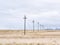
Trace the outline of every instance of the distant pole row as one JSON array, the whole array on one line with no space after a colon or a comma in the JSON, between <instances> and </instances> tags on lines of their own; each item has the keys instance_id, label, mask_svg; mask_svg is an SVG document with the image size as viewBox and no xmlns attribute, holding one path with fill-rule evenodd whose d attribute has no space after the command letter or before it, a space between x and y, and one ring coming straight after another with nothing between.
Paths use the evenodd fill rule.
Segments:
<instances>
[{"instance_id":1,"label":"distant pole row","mask_svg":"<svg viewBox=\"0 0 60 45\"><path fill-rule=\"evenodd\" d=\"M38 31L45 28L44 25L39 24L39 23L38 21L37 25L38 23L37 28ZM24 36L26 33L26 21L27 17L25 15L24 17ZM33 27L33 33L35 29L35 21L34 20L32 21ZM52 28L47 27L47 31L48 30ZM57 27L56 29L58 29Z\"/></svg>"}]
</instances>

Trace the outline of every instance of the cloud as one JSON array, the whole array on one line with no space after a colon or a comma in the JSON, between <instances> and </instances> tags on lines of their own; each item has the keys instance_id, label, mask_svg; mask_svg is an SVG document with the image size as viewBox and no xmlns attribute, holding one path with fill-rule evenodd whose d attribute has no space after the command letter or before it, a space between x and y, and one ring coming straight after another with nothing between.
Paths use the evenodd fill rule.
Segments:
<instances>
[{"instance_id":1,"label":"cloud","mask_svg":"<svg viewBox=\"0 0 60 45\"><path fill-rule=\"evenodd\" d=\"M32 20L35 20L36 27L37 29L37 22L40 22L40 24L52 24L57 25L58 24L59 26L60 22L59 19L60 21L60 15L59 17L60 13L60 0L0 0L0 23L1 27L0 28L4 28L11 29L9 28L18 29L23 29L24 19L23 18L25 14L27 17L27 29L31 29L32 29L32 25L30 24L32 24ZM29 25L28 26L28 24L29 24ZM29 28L29 27L30 27L31 28Z\"/></svg>"}]
</instances>

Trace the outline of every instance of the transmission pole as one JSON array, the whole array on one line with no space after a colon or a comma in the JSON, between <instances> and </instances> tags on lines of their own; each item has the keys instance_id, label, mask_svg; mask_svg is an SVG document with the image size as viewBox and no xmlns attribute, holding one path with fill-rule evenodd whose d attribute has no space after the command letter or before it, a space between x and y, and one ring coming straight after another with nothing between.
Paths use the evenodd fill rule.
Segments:
<instances>
[{"instance_id":1,"label":"transmission pole","mask_svg":"<svg viewBox=\"0 0 60 45\"><path fill-rule=\"evenodd\" d=\"M40 31L41 29L41 23L40 25Z\"/></svg>"},{"instance_id":2,"label":"transmission pole","mask_svg":"<svg viewBox=\"0 0 60 45\"><path fill-rule=\"evenodd\" d=\"M34 24L35 21L34 20L32 21L33 25L33 33L34 31L34 27L35 29Z\"/></svg>"},{"instance_id":3,"label":"transmission pole","mask_svg":"<svg viewBox=\"0 0 60 45\"><path fill-rule=\"evenodd\" d=\"M24 35L26 34L25 30L26 32L26 19L27 19L25 15L24 18Z\"/></svg>"},{"instance_id":4,"label":"transmission pole","mask_svg":"<svg viewBox=\"0 0 60 45\"><path fill-rule=\"evenodd\" d=\"M38 23L38 32L39 30L39 21Z\"/></svg>"}]
</instances>

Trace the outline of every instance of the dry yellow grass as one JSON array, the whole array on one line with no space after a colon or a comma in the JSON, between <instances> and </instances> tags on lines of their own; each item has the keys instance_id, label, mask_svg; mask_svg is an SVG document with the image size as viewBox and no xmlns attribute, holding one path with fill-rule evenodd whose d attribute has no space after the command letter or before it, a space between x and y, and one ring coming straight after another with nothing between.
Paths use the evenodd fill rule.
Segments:
<instances>
[{"instance_id":1,"label":"dry yellow grass","mask_svg":"<svg viewBox=\"0 0 60 45\"><path fill-rule=\"evenodd\" d=\"M39 30L41 31L35 30L34 32L31 30L27 30L25 31L26 33L24 36L24 31L23 30L0 30L0 38L6 38L4 37L9 38L7 37L11 38L15 38L13 37L18 38L35 38L48 37L60 37L60 30ZM2 35L3 35L3 36L2 37Z\"/></svg>"},{"instance_id":2,"label":"dry yellow grass","mask_svg":"<svg viewBox=\"0 0 60 45\"><path fill-rule=\"evenodd\" d=\"M53 44L49 43L49 44L37 43L28 43L30 44L26 43L11 43L13 44L9 43L8 43L4 44L4 45L59 45L57 44ZM3 45L3 44L0 44L1 45Z\"/></svg>"},{"instance_id":3,"label":"dry yellow grass","mask_svg":"<svg viewBox=\"0 0 60 45\"><path fill-rule=\"evenodd\" d=\"M60 45L60 30L39 30L41 31L35 30L34 32L31 30L26 30L26 34L24 36L24 31L22 30L0 30L0 45L58 45L59 44Z\"/></svg>"}]
</instances>

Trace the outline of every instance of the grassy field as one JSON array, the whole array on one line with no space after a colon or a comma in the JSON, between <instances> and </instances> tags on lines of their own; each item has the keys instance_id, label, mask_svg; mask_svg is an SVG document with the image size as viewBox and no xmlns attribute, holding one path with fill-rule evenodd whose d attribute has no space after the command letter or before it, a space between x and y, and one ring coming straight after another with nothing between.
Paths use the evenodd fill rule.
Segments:
<instances>
[{"instance_id":1,"label":"grassy field","mask_svg":"<svg viewBox=\"0 0 60 45\"><path fill-rule=\"evenodd\" d=\"M0 45L60 45L60 30L38 30L40 31L36 30L34 32L31 30L26 30L25 32L26 34L24 36L24 31L22 30L0 30Z\"/></svg>"},{"instance_id":2,"label":"grassy field","mask_svg":"<svg viewBox=\"0 0 60 45\"><path fill-rule=\"evenodd\" d=\"M59 44L54 44L48 43L50 44L44 44L42 43L43 44L37 43L28 43L30 44L26 43L17 43L19 44L15 43L11 43L13 44L7 43L5 44L0 44L1 45L57 45Z\"/></svg>"},{"instance_id":3,"label":"grassy field","mask_svg":"<svg viewBox=\"0 0 60 45\"><path fill-rule=\"evenodd\" d=\"M60 30L38 30L40 31L36 30L34 32L31 30L27 30L26 29L25 34L24 36L24 31L22 30L0 30L0 38L6 38L4 37L9 38L7 37L14 38L35 38L48 37L60 37ZM2 37L2 35L3 35L3 36Z\"/></svg>"}]
</instances>

